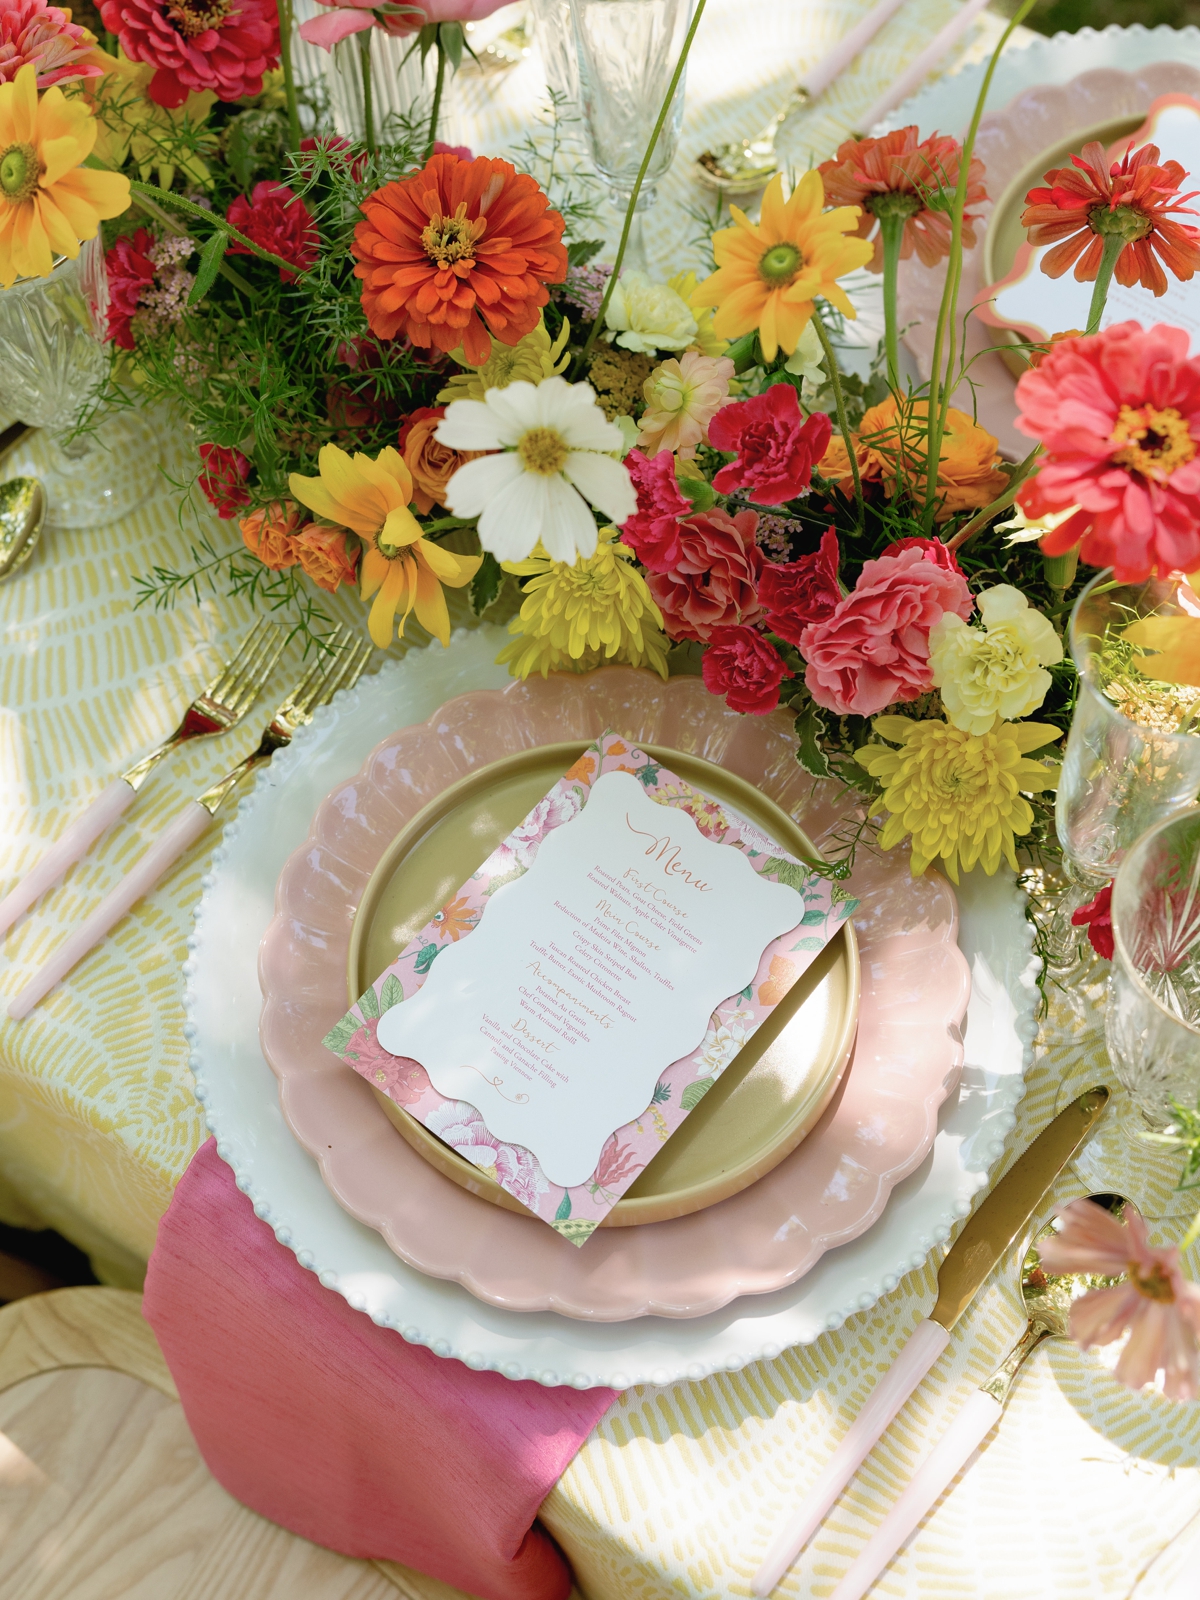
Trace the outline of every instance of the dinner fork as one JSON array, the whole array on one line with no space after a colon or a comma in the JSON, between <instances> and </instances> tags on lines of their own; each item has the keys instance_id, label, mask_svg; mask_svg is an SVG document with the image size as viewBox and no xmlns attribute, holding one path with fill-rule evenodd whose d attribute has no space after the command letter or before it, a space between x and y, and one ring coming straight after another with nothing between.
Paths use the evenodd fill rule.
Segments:
<instances>
[{"instance_id":1,"label":"dinner fork","mask_svg":"<svg viewBox=\"0 0 1200 1600\"><path fill-rule=\"evenodd\" d=\"M15 1021L25 1017L56 984L107 935L128 910L158 883L169 868L202 834L243 777L271 760L275 753L289 744L298 728L310 722L316 709L329 702L339 690L351 688L364 671L373 649L368 642L355 641L349 630L338 628L331 639L328 652L312 664L281 703L263 733L258 747L181 811L142 858L20 992L7 1009Z\"/></svg>"},{"instance_id":2,"label":"dinner fork","mask_svg":"<svg viewBox=\"0 0 1200 1600\"><path fill-rule=\"evenodd\" d=\"M127 810L151 770L179 745L226 731L235 726L253 705L275 665L286 641L282 628L264 618L252 629L235 653L187 708L175 732L103 790L68 828L43 857L0 903L0 938L39 897L57 883L70 866L79 861L103 833Z\"/></svg>"}]
</instances>

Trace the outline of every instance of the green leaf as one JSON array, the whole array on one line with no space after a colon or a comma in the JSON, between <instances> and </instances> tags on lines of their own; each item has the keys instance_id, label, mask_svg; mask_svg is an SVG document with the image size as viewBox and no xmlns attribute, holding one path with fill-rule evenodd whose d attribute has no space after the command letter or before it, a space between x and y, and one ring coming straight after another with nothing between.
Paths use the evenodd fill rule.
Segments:
<instances>
[{"instance_id":1,"label":"green leaf","mask_svg":"<svg viewBox=\"0 0 1200 1600\"><path fill-rule=\"evenodd\" d=\"M824 924L827 915L825 911L821 909L815 909L806 911L799 926L814 926Z\"/></svg>"},{"instance_id":2,"label":"green leaf","mask_svg":"<svg viewBox=\"0 0 1200 1600\"><path fill-rule=\"evenodd\" d=\"M824 778L831 776L830 768L822 748L822 741L826 731L824 720L818 708L811 702L796 714L794 728L798 743L797 758L801 766L815 777Z\"/></svg>"},{"instance_id":3,"label":"green leaf","mask_svg":"<svg viewBox=\"0 0 1200 1600\"><path fill-rule=\"evenodd\" d=\"M763 874L771 874L781 883L798 891L804 891L810 882L811 874L809 869L800 864L781 857L769 857Z\"/></svg>"},{"instance_id":4,"label":"green leaf","mask_svg":"<svg viewBox=\"0 0 1200 1600\"><path fill-rule=\"evenodd\" d=\"M656 1085L652 1098L652 1104L662 1104L668 1102L671 1096L671 1085L660 1081Z\"/></svg>"},{"instance_id":5,"label":"green leaf","mask_svg":"<svg viewBox=\"0 0 1200 1600\"><path fill-rule=\"evenodd\" d=\"M364 1018L370 1020L377 1019L380 1014L378 999L374 988L370 987L358 1000L357 1005Z\"/></svg>"},{"instance_id":6,"label":"green leaf","mask_svg":"<svg viewBox=\"0 0 1200 1600\"><path fill-rule=\"evenodd\" d=\"M564 1191L564 1194L555 1214L555 1223L564 1221L570 1217L571 1213L571 1201L569 1191Z\"/></svg>"},{"instance_id":7,"label":"green leaf","mask_svg":"<svg viewBox=\"0 0 1200 1600\"><path fill-rule=\"evenodd\" d=\"M456 72L461 65L464 43L464 31L460 22L447 22L440 25L440 40L445 56Z\"/></svg>"},{"instance_id":8,"label":"green leaf","mask_svg":"<svg viewBox=\"0 0 1200 1600\"><path fill-rule=\"evenodd\" d=\"M605 241L596 239L583 239L574 241L567 246L568 263L572 267L578 267L584 265L603 249Z\"/></svg>"},{"instance_id":9,"label":"green leaf","mask_svg":"<svg viewBox=\"0 0 1200 1600\"><path fill-rule=\"evenodd\" d=\"M389 974L385 980L380 991L379 1002L381 1014L403 1001L404 997L402 986L394 974Z\"/></svg>"},{"instance_id":10,"label":"green leaf","mask_svg":"<svg viewBox=\"0 0 1200 1600\"><path fill-rule=\"evenodd\" d=\"M420 976L427 974L439 952L439 947L435 944L431 943L422 947L417 956L415 964L415 972Z\"/></svg>"},{"instance_id":11,"label":"green leaf","mask_svg":"<svg viewBox=\"0 0 1200 1600\"><path fill-rule=\"evenodd\" d=\"M825 941L820 938L810 936L801 939L794 945L790 947L792 952L821 951L825 946Z\"/></svg>"},{"instance_id":12,"label":"green leaf","mask_svg":"<svg viewBox=\"0 0 1200 1600\"><path fill-rule=\"evenodd\" d=\"M226 250L227 236L218 228L211 234L202 251L198 271L188 298L189 305L198 303L213 285Z\"/></svg>"},{"instance_id":13,"label":"green leaf","mask_svg":"<svg viewBox=\"0 0 1200 1600\"><path fill-rule=\"evenodd\" d=\"M356 1017L351 1014L344 1017L331 1029L322 1042L325 1047L340 1057L344 1056L347 1045L361 1025Z\"/></svg>"},{"instance_id":14,"label":"green leaf","mask_svg":"<svg viewBox=\"0 0 1200 1600\"><path fill-rule=\"evenodd\" d=\"M689 1112L696 1107L713 1084L714 1078L710 1076L695 1081L685 1087L681 1100L682 1111Z\"/></svg>"},{"instance_id":15,"label":"green leaf","mask_svg":"<svg viewBox=\"0 0 1200 1600\"><path fill-rule=\"evenodd\" d=\"M473 615L479 617L495 601L504 577L500 564L490 552L485 552L480 566L469 586L469 599Z\"/></svg>"}]
</instances>

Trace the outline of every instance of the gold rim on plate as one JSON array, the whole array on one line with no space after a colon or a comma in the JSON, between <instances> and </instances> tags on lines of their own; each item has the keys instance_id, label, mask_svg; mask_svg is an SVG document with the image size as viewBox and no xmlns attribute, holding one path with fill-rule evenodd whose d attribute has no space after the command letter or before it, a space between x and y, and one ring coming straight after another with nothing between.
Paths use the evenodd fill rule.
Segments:
<instances>
[{"instance_id":1,"label":"gold rim on plate","mask_svg":"<svg viewBox=\"0 0 1200 1600\"><path fill-rule=\"evenodd\" d=\"M817 1122L836 1089L851 1053L857 1025L860 980L857 942L849 919L609 1214L603 1226L631 1226L677 1218L727 1199L769 1172L794 1149ZM466 774L422 809L389 845L369 881L354 917L348 953L348 992L352 1004L594 741L579 740L521 751ZM744 780L699 757L640 742L637 747L684 780L754 823L791 854L808 861L821 859L808 837L780 807ZM521 1214L526 1207L372 1085L381 1107L407 1142L444 1175L483 1200Z\"/></svg>"}]
</instances>

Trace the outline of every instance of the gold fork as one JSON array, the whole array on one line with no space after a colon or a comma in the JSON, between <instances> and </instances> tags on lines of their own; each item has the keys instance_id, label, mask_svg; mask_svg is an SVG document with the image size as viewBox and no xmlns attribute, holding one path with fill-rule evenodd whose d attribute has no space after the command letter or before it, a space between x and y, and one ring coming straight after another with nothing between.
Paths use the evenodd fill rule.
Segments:
<instances>
[{"instance_id":1,"label":"gold fork","mask_svg":"<svg viewBox=\"0 0 1200 1600\"><path fill-rule=\"evenodd\" d=\"M290 743L297 729L311 721L315 710L329 702L338 691L354 686L370 659L372 647L364 641L356 641L347 629L337 628L326 654L313 663L285 698L264 731L258 747L181 812L134 867L19 993L7 1010L10 1018L21 1019L105 936L136 902L152 889L181 855L199 838L240 780Z\"/></svg>"},{"instance_id":2,"label":"gold fork","mask_svg":"<svg viewBox=\"0 0 1200 1600\"><path fill-rule=\"evenodd\" d=\"M56 884L71 865L79 861L99 838L131 805L136 793L155 765L181 744L226 731L236 725L251 708L277 662L286 641L282 628L264 619L251 630L239 648L188 707L174 733L101 792L0 904L0 938L41 895Z\"/></svg>"}]
</instances>

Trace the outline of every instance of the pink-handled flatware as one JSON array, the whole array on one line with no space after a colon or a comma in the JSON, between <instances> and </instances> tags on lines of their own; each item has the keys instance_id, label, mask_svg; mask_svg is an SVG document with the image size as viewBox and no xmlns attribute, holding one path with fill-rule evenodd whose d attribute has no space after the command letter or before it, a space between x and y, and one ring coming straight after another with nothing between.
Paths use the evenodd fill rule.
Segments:
<instances>
[{"instance_id":1,"label":"pink-handled flatware","mask_svg":"<svg viewBox=\"0 0 1200 1600\"><path fill-rule=\"evenodd\" d=\"M880 1380L796 1513L778 1533L750 1586L755 1596L769 1595L813 1536L838 1497L948 1344L951 1331L993 1268L1011 1248L1063 1167L1083 1142L1108 1103L1108 1090L1101 1087L1085 1092L1060 1112L1027 1148L976 1211L945 1258L938 1273L939 1296L930 1316L920 1323L885 1376Z\"/></svg>"},{"instance_id":2,"label":"pink-handled flatware","mask_svg":"<svg viewBox=\"0 0 1200 1600\"><path fill-rule=\"evenodd\" d=\"M154 887L179 857L203 834L226 799L246 775L272 759L275 752L289 744L297 729L310 721L315 710L326 703L341 689L353 686L371 658L371 645L354 639L347 630L338 629L324 654L312 664L281 704L263 734L258 747L194 801L188 803L134 867L26 985L8 1007L8 1015L17 1021L25 1017L64 976L109 933L132 906Z\"/></svg>"},{"instance_id":3,"label":"pink-handled flatware","mask_svg":"<svg viewBox=\"0 0 1200 1600\"><path fill-rule=\"evenodd\" d=\"M253 628L237 651L188 707L172 736L106 787L67 828L50 849L0 903L0 937L89 850L99 837L128 809L151 770L174 749L193 740L225 732L235 726L252 707L277 662L287 637L277 624L263 619Z\"/></svg>"}]
</instances>

